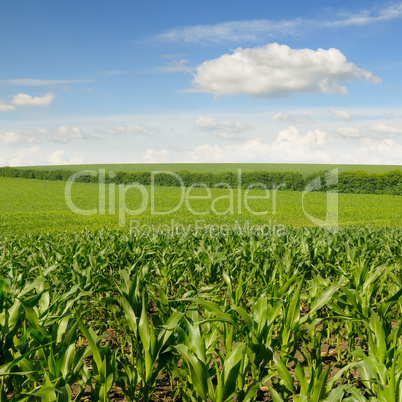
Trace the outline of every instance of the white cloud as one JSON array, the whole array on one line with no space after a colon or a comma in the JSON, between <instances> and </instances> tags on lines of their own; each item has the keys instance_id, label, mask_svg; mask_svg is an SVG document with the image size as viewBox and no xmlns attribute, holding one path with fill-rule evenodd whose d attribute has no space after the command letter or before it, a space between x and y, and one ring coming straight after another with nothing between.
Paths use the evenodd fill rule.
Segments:
<instances>
[{"instance_id":1,"label":"white cloud","mask_svg":"<svg viewBox=\"0 0 402 402\"><path fill-rule=\"evenodd\" d=\"M252 127L242 123L225 120L219 121L215 117L210 117L200 116L195 122L196 126L206 131L213 131L218 130L228 132L242 132Z\"/></svg>"},{"instance_id":2,"label":"white cloud","mask_svg":"<svg viewBox=\"0 0 402 402\"><path fill-rule=\"evenodd\" d=\"M256 97L269 98L275 98L288 97L298 93L312 93L317 92L346 94L347 88L338 84L356 79L363 78L372 83L377 83L381 80L368 71L358 68L355 64L348 62L346 58L339 50L334 48L313 50L309 49L292 49L287 46L274 43L263 47L251 48L238 48L231 54L226 54L216 59L207 61L197 67L193 82L194 87L198 90L216 95L243 94Z\"/></svg>"},{"instance_id":3,"label":"white cloud","mask_svg":"<svg viewBox=\"0 0 402 402\"><path fill-rule=\"evenodd\" d=\"M222 132L218 134L218 137L225 140L228 140L233 141L231 140L237 141L244 140L244 137L242 136L237 135L232 133L226 132Z\"/></svg>"},{"instance_id":4,"label":"white cloud","mask_svg":"<svg viewBox=\"0 0 402 402\"><path fill-rule=\"evenodd\" d=\"M16 109L16 107L11 105L4 104L0 104L0 112L6 112L15 111Z\"/></svg>"},{"instance_id":5,"label":"white cloud","mask_svg":"<svg viewBox=\"0 0 402 402\"><path fill-rule=\"evenodd\" d=\"M36 146L35 147L20 149L15 156L9 159L7 164L10 166L29 166L34 165L34 161L33 161L32 157L40 151L40 147Z\"/></svg>"},{"instance_id":6,"label":"white cloud","mask_svg":"<svg viewBox=\"0 0 402 402\"><path fill-rule=\"evenodd\" d=\"M52 142L56 142L67 143L72 140L77 139L87 139L91 137L82 132L81 128L75 127L71 127L63 125L58 128L52 129L51 128L47 129L44 128L5 132L0 134L0 140L7 144L18 143L33 143L42 142L45 140Z\"/></svg>"},{"instance_id":7,"label":"white cloud","mask_svg":"<svg viewBox=\"0 0 402 402\"><path fill-rule=\"evenodd\" d=\"M360 26L389 20L396 19L402 16L402 3L389 6L383 9L364 10L355 14L349 13L342 13L340 19L331 21L326 21L322 23L322 25L330 27Z\"/></svg>"},{"instance_id":8,"label":"white cloud","mask_svg":"<svg viewBox=\"0 0 402 402\"><path fill-rule=\"evenodd\" d=\"M36 134L38 134L33 130L24 130L20 131L11 131L3 133L0 134L0 140L5 143L7 144L20 143L31 143L40 142L40 140Z\"/></svg>"},{"instance_id":9,"label":"white cloud","mask_svg":"<svg viewBox=\"0 0 402 402\"><path fill-rule=\"evenodd\" d=\"M301 147L311 147L315 148L324 145L326 141L326 133L319 129L314 130L310 130L304 135L300 134L300 132L298 128L294 126L291 126L287 129L283 130L279 132L274 144L278 145L279 148L285 148L289 146L294 147L292 146Z\"/></svg>"},{"instance_id":10,"label":"white cloud","mask_svg":"<svg viewBox=\"0 0 402 402\"><path fill-rule=\"evenodd\" d=\"M358 163L373 164L378 164L401 165L402 145L398 143L392 139L386 139L378 140L367 138L361 141L363 145L356 153L356 159Z\"/></svg>"},{"instance_id":11,"label":"white cloud","mask_svg":"<svg viewBox=\"0 0 402 402\"><path fill-rule=\"evenodd\" d=\"M147 163L160 163L167 162L165 163L171 162L170 154L169 150L164 149L160 150L152 149L148 149L143 157L143 160Z\"/></svg>"},{"instance_id":12,"label":"white cloud","mask_svg":"<svg viewBox=\"0 0 402 402\"><path fill-rule=\"evenodd\" d=\"M135 135L140 134L145 134L149 131L156 131L156 129L154 128L148 128L137 125L126 125L124 126L112 126L105 129L99 129L99 131L104 132L110 135L117 136L121 134L131 134Z\"/></svg>"},{"instance_id":13,"label":"white cloud","mask_svg":"<svg viewBox=\"0 0 402 402\"><path fill-rule=\"evenodd\" d=\"M194 68L189 66L189 61L185 59L180 59L182 60L176 60L170 61L168 65L167 66L159 67L158 66L157 71L170 73L181 72L186 72L190 73L193 72Z\"/></svg>"},{"instance_id":14,"label":"white cloud","mask_svg":"<svg viewBox=\"0 0 402 402\"><path fill-rule=\"evenodd\" d=\"M82 163L82 158L75 157L70 159L65 153L65 152L61 150L57 150L50 155L48 156L47 161L49 164L54 165L63 165L74 164L78 164Z\"/></svg>"},{"instance_id":15,"label":"white cloud","mask_svg":"<svg viewBox=\"0 0 402 402\"><path fill-rule=\"evenodd\" d=\"M41 97L32 97L31 95L27 94L20 93L20 94L15 95L11 102L13 105L20 106L24 106L45 107L49 107L55 96L53 93L48 93Z\"/></svg>"},{"instance_id":16,"label":"white cloud","mask_svg":"<svg viewBox=\"0 0 402 402\"><path fill-rule=\"evenodd\" d=\"M281 36L298 34L307 27L314 29L340 28L348 26L359 26L382 22L400 18L402 15L402 3L382 8L373 8L351 13L329 11L327 16L317 19L306 19L300 18L288 20L270 20L266 19L243 21L232 21L215 24L191 26L187 26L170 30L163 33L155 37L154 40L164 42L213 43L231 42L234 43L241 41L260 40L265 39L269 36Z\"/></svg>"},{"instance_id":17,"label":"white cloud","mask_svg":"<svg viewBox=\"0 0 402 402\"><path fill-rule=\"evenodd\" d=\"M92 82L89 80L46 80L26 78L27 79L18 79L4 80L0 81L0 84L14 86L46 86L53 87L51 86L70 84Z\"/></svg>"},{"instance_id":18,"label":"white cloud","mask_svg":"<svg viewBox=\"0 0 402 402\"><path fill-rule=\"evenodd\" d=\"M358 128L354 127L340 127L335 130L335 133L343 137L350 138L360 138L362 137L362 133L361 132Z\"/></svg>"},{"instance_id":19,"label":"white cloud","mask_svg":"<svg viewBox=\"0 0 402 402\"><path fill-rule=\"evenodd\" d=\"M383 134L392 134L390 135L397 134L402 134L402 126L391 126L387 124L383 123L378 123L368 127L371 132Z\"/></svg>"},{"instance_id":20,"label":"white cloud","mask_svg":"<svg viewBox=\"0 0 402 402\"><path fill-rule=\"evenodd\" d=\"M204 144L195 148L194 150L188 153L187 162L307 162L326 162L330 159L327 153L323 148L326 143L326 133L320 130L308 131L303 135L298 128L292 126L287 129L280 131L274 141L270 142L264 142L261 138L257 138L243 142L241 144L221 146L220 145Z\"/></svg>"},{"instance_id":21,"label":"white cloud","mask_svg":"<svg viewBox=\"0 0 402 402\"><path fill-rule=\"evenodd\" d=\"M298 117L285 112L277 112L273 114L272 114L270 118L271 121L284 121L298 123L306 123L311 122L311 117L307 116Z\"/></svg>"},{"instance_id":22,"label":"white cloud","mask_svg":"<svg viewBox=\"0 0 402 402\"><path fill-rule=\"evenodd\" d=\"M300 20L281 21L259 20L253 20L249 21L234 21L215 24L191 26L170 30L157 36L154 40L165 42L176 42L203 43L207 42L218 43L226 41L236 42L242 40L256 40L261 34L272 33L279 33L284 34L293 31L295 27L300 26Z\"/></svg>"},{"instance_id":23,"label":"white cloud","mask_svg":"<svg viewBox=\"0 0 402 402\"><path fill-rule=\"evenodd\" d=\"M350 113L345 110L337 109L332 109L334 108L330 109L330 114L335 117L339 119L346 120L352 120L352 115L351 117Z\"/></svg>"},{"instance_id":24,"label":"white cloud","mask_svg":"<svg viewBox=\"0 0 402 402\"><path fill-rule=\"evenodd\" d=\"M86 139L89 137L81 131L80 127L71 127L63 125L56 129L43 130L43 133L46 139L53 142L59 142L66 143L71 140L78 139Z\"/></svg>"}]
</instances>

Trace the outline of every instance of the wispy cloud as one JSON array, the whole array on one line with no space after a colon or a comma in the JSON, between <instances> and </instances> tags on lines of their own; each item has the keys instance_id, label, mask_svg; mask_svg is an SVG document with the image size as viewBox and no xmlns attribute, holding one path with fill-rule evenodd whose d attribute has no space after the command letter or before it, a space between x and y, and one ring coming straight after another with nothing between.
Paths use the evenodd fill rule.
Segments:
<instances>
[{"instance_id":1,"label":"wispy cloud","mask_svg":"<svg viewBox=\"0 0 402 402\"><path fill-rule=\"evenodd\" d=\"M388 135L401 135L402 133L402 125L397 126L384 123L380 122L369 127L369 129L371 132Z\"/></svg>"},{"instance_id":2,"label":"wispy cloud","mask_svg":"<svg viewBox=\"0 0 402 402\"><path fill-rule=\"evenodd\" d=\"M196 126L202 130L210 133L215 134L220 138L226 140L243 140L244 137L237 135L253 128L252 126L242 123L233 121L223 120L218 120L213 117L200 116L195 122Z\"/></svg>"},{"instance_id":3,"label":"wispy cloud","mask_svg":"<svg viewBox=\"0 0 402 402\"><path fill-rule=\"evenodd\" d=\"M346 126L348 127L340 127L335 130L335 134L339 135L344 138L350 138L352 139L361 138L364 136L363 135L360 129L356 127L352 127Z\"/></svg>"},{"instance_id":4,"label":"wispy cloud","mask_svg":"<svg viewBox=\"0 0 402 402\"><path fill-rule=\"evenodd\" d=\"M288 21L284 20L279 21L265 20L237 21L226 22L212 25L205 25L189 26L170 30L155 37L154 40L162 42L177 42L182 41L192 43L204 43L208 42L213 43L228 42L234 42L242 40L257 40L261 34L271 34L280 33L282 34L291 33L302 24L302 19L297 19Z\"/></svg>"},{"instance_id":5,"label":"wispy cloud","mask_svg":"<svg viewBox=\"0 0 402 402\"><path fill-rule=\"evenodd\" d=\"M91 80L49 80L37 79L26 78L22 79L16 79L4 80L0 81L0 85L15 86L44 86L53 87L58 85L75 84L91 82Z\"/></svg>"},{"instance_id":6,"label":"wispy cloud","mask_svg":"<svg viewBox=\"0 0 402 402\"><path fill-rule=\"evenodd\" d=\"M196 126L206 131L213 131L217 130L229 132L243 132L253 127L252 126L238 122L223 120L220 121L213 117L200 116L195 122Z\"/></svg>"},{"instance_id":7,"label":"wispy cloud","mask_svg":"<svg viewBox=\"0 0 402 402\"><path fill-rule=\"evenodd\" d=\"M123 134L134 135L140 135L138 134L146 135L150 135L150 133L156 132L159 130L154 127L142 126L135 124L130 124L128 125L118 125L112 126L105 128L99 128L95 131L106 134L114 136L118 136Z\"/></svg>"},{"instance_id":8,"label":"wispy cloud","mask_svg":"<svg viewBox=\"0 0 402 402\"><path fill-rule=\"evenodd\" d=\"M321 23L321 25L331 27L338 27L353 26L366 25L379 22L386 21L399 18L402 16L402 3L389 6L382 9L376 8L369 10L364 10L360 12L355 14L351 13L342 13L339 19L331 21L325 21Z\"/></svg>"},{"instance_id":9,"label":"wispy cloud","mask_svg":"<svg viewBox=\"0 0 402 402\"><path fill-rule=\"evenodd\" d=\"M272 114L270 118L271 121L283 121L297 123L308 123L312 121L310 117L308 116L297 116L284 112L277 112L273 114Z\"/></svg>"},{"instance_id":10,"label":"wispy cloud","mask_svg":"<svg viewBox=\"0 0 402 402\"><path fill-rule=\"evenodd\" d=\"M331 108L329 112L330 112L331 115L339 119L344 120L352 120L352 117L349 112L345 110Z\"/></svg>"},{"instance_id":11,"label":"wispy cloud","mask_svg":"<svg viewBox=\"0 0 402 402\"><path fill-rule=\"evenodd\" d=\"M205 25L187 26L169 30L158 35L153 38L154 41L165 42L210 43L214 43L248 41L253 41L270 36L283 36L296 34L307 26L313 29L332 28L336 28L350 26L360 26L397 19L402 16L402 3L380 8L375 8L363 10L355 13L338 12L319 19L304 19L300 18L289 20L272 20L264 19L245 21L232 21L215 24Z\"/></svg>"},{"instance_id":12,"label":"wispy cloud","mask_svg":"<svg viewBox=\"0 0 402 402\"><path fill-rule=\"evenodd\" d=\"M166 66L158 67L156 71L169 73L182 72L186 72L190 73L193 72L194 68L188 65L189 61L185 59L180 59L182 60L174 60L169 62Z\"/></svg>"},{"instance_id":13,"label":"wispy cloud","mask_svg":"<svg viewBox=\"0 0 402 402\"><path fill-rule=\"evenodd\" d=\"M40 143L46 141L66 144L72 140L76 140L93 138L92 136L85 133L78 127L71 127L64 125L57 128L47 128L29 129L17 131L8 131L0 134L0 141L6 144L19 144L26 143L24 144Z\"/></svg>"}]
</instances>

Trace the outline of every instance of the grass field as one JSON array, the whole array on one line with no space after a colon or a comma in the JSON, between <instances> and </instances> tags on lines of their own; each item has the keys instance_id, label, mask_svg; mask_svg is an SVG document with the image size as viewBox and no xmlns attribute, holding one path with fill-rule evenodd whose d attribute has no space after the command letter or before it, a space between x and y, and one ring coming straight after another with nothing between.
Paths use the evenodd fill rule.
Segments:
<instances>
[{"instance_id":1,"label":"grass field","mask_svg":"<svg viewBox=\"0 0 402 402\"><path fill-rule=\"evenodd\" d=\"M345 165L323 164L269 164L261 163L255 164L249 163L245 164L225 163L202 163L198 164L183 163L179 164L136 164L80 165L47 166L25 167L25 169L56 170L78 171L88 169L97 171L101 168L105 168L107 172L111 171L120 172L143 172L161 170L166 170L178 172L182 170L186 170L192 172L211 172L215 173L224 172L237 172L238 168L245 172L263 171L274 172L298 172L305 176L324 170L331 170L337 168L341 171L363 171L369 173L381 173L393 170L402 170L402 165Z\"/></svg>"},{"instance_id":2,"label":"grass field","mask_svg":"<svg viewBox=\"0 0 402 402\"><path fill-rule=\"evenodd\" d=\"M326 220L326 193L310 193L305 196L303 209L301 192L286 191L270 192L267 199L249 199L246 206L244 199L245 192L234 190L232 195L227 189L212 189L210 197L203 199L188 199L173 213L166 213L177 207L181 199L181 188L156 187L154 197L155 203L154 208L155 214L151 210L151 191L149 187L144 187L148 197L144 211L135 215L125 214L125 209L136 210L146 201L143 194L132 188L119 197L120 186L114 186L115 195L111 194L107 185L105 195L104 212L86 216L72 212L67 205L64 192L66 183L23 179L0 178L0 229L2 233L35 233L69 231L78 231L82 229L119 228L141 227L145 231L147 226L158 229L162 224L167 231L167 226L212 225L265 225L272 227L280 225L296 227L317 226L314 222L306 216L306 213L320 220ZM339 226L350 226L395 227L402 226L402 196L338 194L339 214ZM86 211L102 207L103 201L99 205L99 188L97 184L75 183L72 189L72 200L75 206ZM189 196L208 196L206 189L193 189ZM267 196L262 191L254 190L248 196ZM115 211L109 210L113 203ZM254 212L265 212L259 216Z\"/></svg>"}]
</instances>

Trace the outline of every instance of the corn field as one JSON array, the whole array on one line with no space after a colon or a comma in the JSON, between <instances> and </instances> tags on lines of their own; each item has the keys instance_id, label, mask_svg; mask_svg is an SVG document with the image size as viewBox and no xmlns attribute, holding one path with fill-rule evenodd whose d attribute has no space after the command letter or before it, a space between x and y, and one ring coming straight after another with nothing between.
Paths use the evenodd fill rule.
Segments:
<instances>
[{"instance_id":1,"label":"corn field","mask_svg":"<svg viewBox=\"0 0 402 402\"><path fill-rule=\"evenodd\" d=\"M102 401L115 400L138 401L304 401L402 401L402 229L360 229L331 231L320 229L288 229L282 236L194 233L190 236L130 233L110 230L42 235L0 236L0 401Z\"/></svg>"}]
</instances>

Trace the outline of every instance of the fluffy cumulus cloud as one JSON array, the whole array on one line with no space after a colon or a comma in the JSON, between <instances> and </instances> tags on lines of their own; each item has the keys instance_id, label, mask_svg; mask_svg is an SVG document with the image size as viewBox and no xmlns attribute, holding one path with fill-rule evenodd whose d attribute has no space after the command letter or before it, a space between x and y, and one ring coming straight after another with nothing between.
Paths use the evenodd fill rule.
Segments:
<instances>
[{"instance_id":1,"label":"fluffy cumulus cloud","mask_svg":"<svg viewBox=\"0 0 402 402\"><path fill-rule=\"evenodd\" d=\"M61 165L74 164L78 164L82 163L82 158L75 157L70 159L65 153L65 152L61 150L57 150L50 155L48 156L47 161L50 165Z\"/></svg>"},{"instance_id":2,"label":"fluffy cumulus cloud","mask_svg":"<svg viewBox=\"0 0 402 402\"><path fill-rule=\"evenodd\" d=\"M279 132L277 137L274 143L280 148L284 149L288 147L315 148L319 147L325 144L327 136L325 132L319 129L313 130L309 130L305 135L301 134L299 129L295 126L291 126L287 129L283 130Z\"/></svg>"},{"instance_id":3,"label":"fluffy cumulus cloud","mask_svg":"<svg viewBox=\"0 0 402 402\"><path fill-rule=\"evenodd\" d=\"M12 157L8 159L6 164L10 166L30 166L35 164L35 162L33 158L39 153L40 149L38 146L34 146L36 147L25 148L18 150L18 152Z\"/></svg>"},{"instance_id":4,"label":"fluffy cumulus cloud","mask_svg":"<svg viewBox=\"0 0 402 402\"><path fill-rule=\"evenodd\" d=\"M144 162L149 163L167 163L171 162L171 155L169 150L164 149L160 150L152 149L148 149L143 157Z\"/></svg>"},{"instance_id":5,"label":"fluffy cumulus cloud","mask_svg":"<svg viewBox=\"0 0 402 402\"><path fill-rule=\"evenodd\" d=\"M11 105L5 104L0 103L0 112L6 112L15 111L16 109L16 107Z\"/></svg>"},{"instance_id":6,"label":"fluffy cumulus cloud","mask_svg":"<svg viewBox=\"0 0 402 402\"><path fill-rule=\"evenodd\" d=\"M270 142L265 142L261 138L257 138L243 142L240 144L223 146L219 145L204 144L196 148L188 154L188 162L290 162L327 162L329 157L325 149L326 141L326 133L320 130L310 130L303 134L297 127L291 126L288 129L280 131L274 141Z\"/></svg>"},{"instance_id":7,"label":"fluffy cumulus cloud","mask_svg":"<svg viewBox=\"0 0 402 402\"><path fill-rule=\"evenodd\" d=\"M351 117L350 113L345 110L337 109L332 109L334 108L330 109L330 114L335 117L342 120L352 120L352 115Z\"/></svg>"},{"instance_id":8,"label":"fluffy cumulus cloud","mask_svg":"<svg viewBox=\"0 0 402 402\"><path fill-rule=\"evenodd\" d=\"M276 43L272 43L263 47L249 48L238 48L231 54L226 54L216 59L206 61L197 67L193 82L193 86L199 91L211 93L217 96L221 95L240 94L264 98L278 98L287 97L300 93L313 93L317 92L346 94L347 90L343 84L355 79L363 78L372 83L376 84L381 82L380 78L376 77L370 72L360 68L354 64L347 61L346 57L337 49L331 48L327 50L295 49Z\"/></svg>"},{"instance_id":9,"label":"fluffy cumulus cloud","mask_svg":"<svg viewBox=\"0 0 402 402\"><path fill-rule=\"evenodd\" d=\"M366 138L362 140L362 145L357 151L355 155L356 163L375 164L379 164L400 165L401 161L402 149L402 145L394 140L388 138L379 140L370 138Z\"/></svg>"},{"instance_id":10,"label":"fluffy cumulus cloud","mask_svg":"<svg viewBox=\"0 0 402 402\"><path fill-rule=\"evenodd\" d=\"M34 97L28 94L20 93L14 96L11 102L13 105L18 106L41 107L49 107L56 96L54 94L50 92L42 96Z\"/></svg>"}]
</instances>

